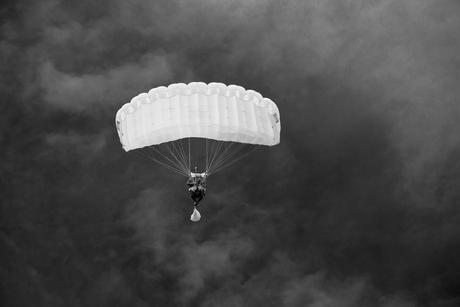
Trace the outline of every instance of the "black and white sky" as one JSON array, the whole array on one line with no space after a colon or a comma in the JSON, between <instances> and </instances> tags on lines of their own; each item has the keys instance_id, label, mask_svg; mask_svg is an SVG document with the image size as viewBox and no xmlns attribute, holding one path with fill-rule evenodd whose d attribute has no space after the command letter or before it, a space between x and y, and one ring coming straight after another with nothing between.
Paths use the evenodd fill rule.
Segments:
<instances>
[{"instance_id":1,"label":"black and white sky","mask_svg":"<svg viewBox=\"0 0 460 307\"><path fill-rule=\"evenodd\" d=\"M450 307L460 305L460 23L460 2L455 0L350 0L238 1L228 0L114 1L12 0L2 2L0 10L0 191L0 305L5 306L221 306L331 307L342 306L411 307L420 306ZM208 194L200 208L203 220L193 224L189 219L193 208L184 178L122 150L114 123L116 111L133 97L154 87L194 81L236 84L274 100L281 112L281 144L261 149L208 179Z\"/></svg>"}]
</instances>

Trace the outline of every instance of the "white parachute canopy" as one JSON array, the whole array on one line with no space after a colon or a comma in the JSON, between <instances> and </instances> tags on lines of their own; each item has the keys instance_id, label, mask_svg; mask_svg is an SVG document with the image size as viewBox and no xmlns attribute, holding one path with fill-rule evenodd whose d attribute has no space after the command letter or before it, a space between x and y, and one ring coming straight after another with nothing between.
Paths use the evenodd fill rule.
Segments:
<instances>
[{"instance_id":1,"label":"white parachute canopy","mask_svg":"<svg viewBox=\"0 0 460 307\"><path fill-rule=\"evenodd\" d=\"M246 90L240 86L233 85L227 86L221 83L211 83L194 82L187 84L173 84L167 87L158 87L134 97L130 102L123 105L116 115L116 125L122 146L127 151L135 150L149 158L178 173L189 177L194 157L205 160L205 171L208 176L213 173L227 166L251 152L260 145L272 146L280 143L280 133L281 127L279 110L273 101L252 90ZM199 141L199 150L195 150L192 143Z\"/></svg>"},{"instance_id":2,"label":"white parachute canopy","mask_svg":"<svg viewBox=\"0 0 460 307\"><path fill-rule=\"evenodd\" d=\"M199 212L195 207L194 210L191 216L190 220L194 222L198 222L201 218L201 214Z\"/></svg>"}]
</instances>

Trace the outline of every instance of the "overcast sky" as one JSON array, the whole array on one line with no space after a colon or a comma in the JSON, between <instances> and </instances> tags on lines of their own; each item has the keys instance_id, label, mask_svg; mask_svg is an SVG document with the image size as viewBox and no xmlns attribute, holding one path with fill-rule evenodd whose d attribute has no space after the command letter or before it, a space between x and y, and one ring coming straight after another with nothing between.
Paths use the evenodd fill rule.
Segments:
<instances>
[{"instance_id":1,"label":"overcast sky","mask_svg":"<svg viewBox=\"0 0 460 307\"><path fill-rule=\"evenodd\" d=\"M221 306L332 307L347 306L407 307L424 306L447 307L460 305L460 39L460 2L453 0L241 1L224 0L116 1L11 0L2 2L0 13L0 178L2 195L0 217L0 302L2 306ZM116 111L133 97L154 87L191 81L232 83L257 91L276 102L281 114L281 144L264 148L208 179L208 194L200 207L202 221L193 224L189 219L193 208L184 178L123 150L114 124Z\"/></svg>"}]
</instances>

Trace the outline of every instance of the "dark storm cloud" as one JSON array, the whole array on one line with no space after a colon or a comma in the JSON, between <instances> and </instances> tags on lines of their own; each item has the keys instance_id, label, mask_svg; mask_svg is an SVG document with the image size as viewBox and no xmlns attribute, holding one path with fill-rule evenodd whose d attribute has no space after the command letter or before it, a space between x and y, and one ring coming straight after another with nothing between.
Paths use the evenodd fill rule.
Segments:
<instances>
[{"instance_id":1,"label":"dark storm cloud","mask_svg":"<svg viewBox=\"0 0 460 307\"><path fill-rule=\"evenodd\" d=\"M458 304L460 216L458 206L460 177L459 122L460 6L454 1L204 1L77 1L20 1L3 4L0 49L2 106L1 121L1 182L4 195L1 210L2 305L92 306L173 306L454 306ZM209 179L209 192L200 210L204 218L197 224L188 221L192 210L183 179L122 150L113 124L116 111L134 96L157 86L189 81L220 82L252 88L278 103L283 124L280 146L264 148Z\"/></svg>"}]
</instances>

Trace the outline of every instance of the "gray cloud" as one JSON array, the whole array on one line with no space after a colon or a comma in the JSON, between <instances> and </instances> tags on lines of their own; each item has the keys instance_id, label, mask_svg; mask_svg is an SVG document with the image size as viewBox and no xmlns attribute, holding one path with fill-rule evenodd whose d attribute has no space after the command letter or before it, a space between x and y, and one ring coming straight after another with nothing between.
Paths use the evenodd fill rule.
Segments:
<instances>
[{"instance_id":1,"label":"gray cloud","mask_svg":"<svg viewBox=\"0 0 460 307\"><path fill-rule=\"evenodd\" d=\"M91 105L103 103L107 105L112 105L121 97L125 96L125 101L131 99L124 94L131 88L148 88L152 82L166 83L171 80L171 72L167 60L163 57L159 56L145 55L140 59L139 63L123 66L109 71L104 75L92 75L74 76L57 71L55 67L50 63L44 63L40 70L41 88L45 92L44 99L49 103L56 106L79 111L84 110L91 113Z\"/></svg>"},{"instance_id":2,"label":"gray cloud","mask_svg":"<svg viewBox=\"0 0 460 307\"><path fill-rule=\"evenodd\" d=\"M2 5L0 35L0 90L2 94L0 174L3 196L0 228L2 297L6 306L38 304L49 306L113 305L244 306L458 306L458 240L459 128L459 7L456 1L264 1L208 1L158 1L84 1L77 4L65 1L18 1ZM220 82L251 88L278 103L283 124L281 144L272 148L264 148L210 178L208 195L200 208L203 218L198 224L188 221L192 208L184 180L121 149L114 125L115 112L133 97L156 86L189 81Z\"/></svg>"}]
</instances>

